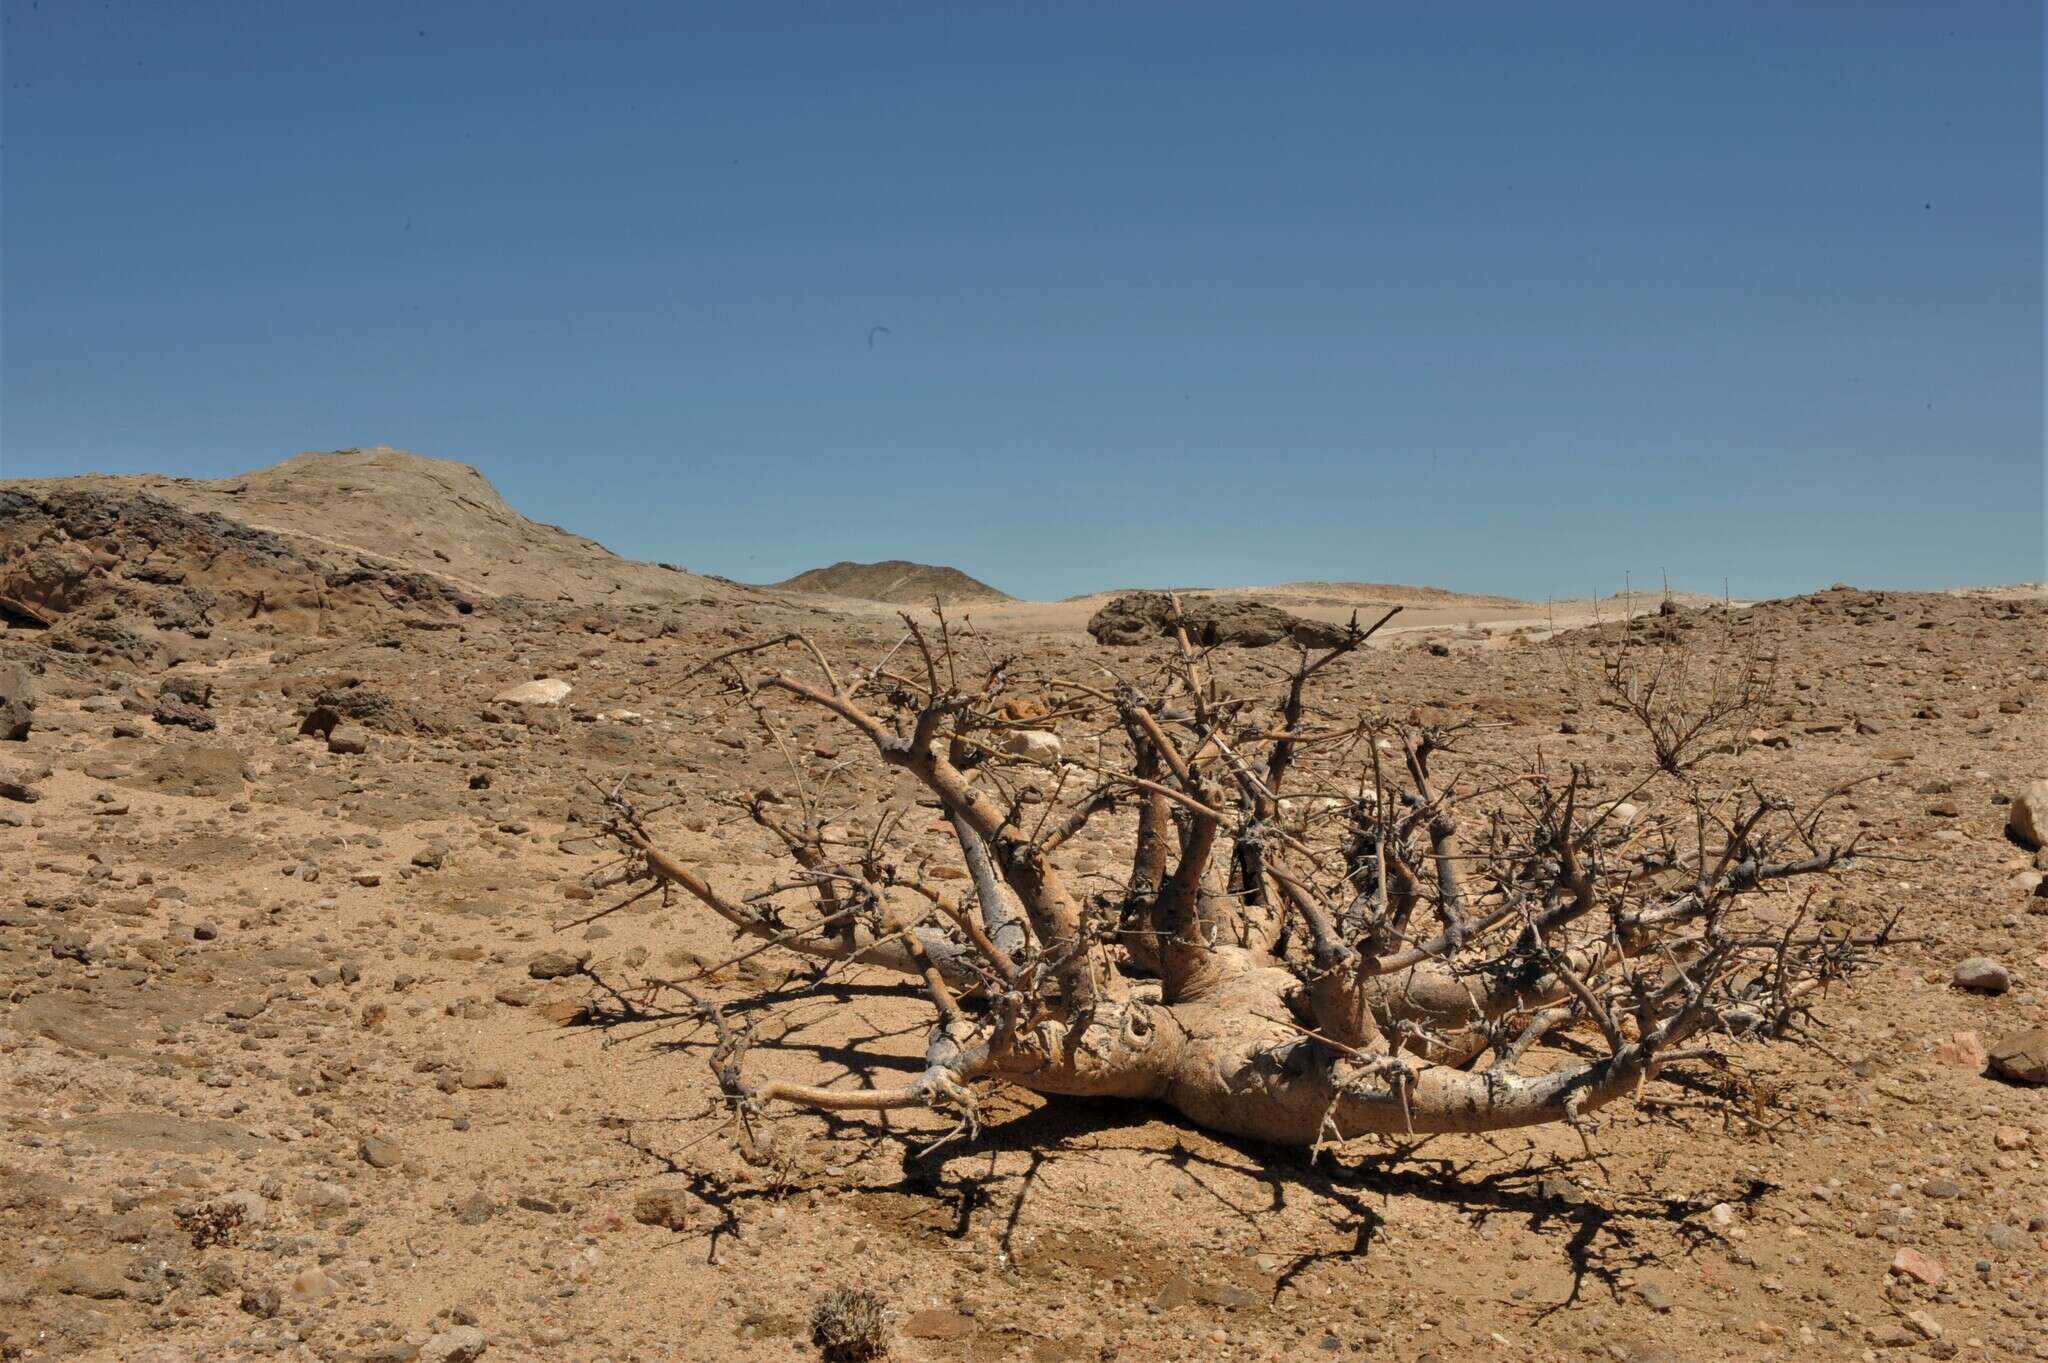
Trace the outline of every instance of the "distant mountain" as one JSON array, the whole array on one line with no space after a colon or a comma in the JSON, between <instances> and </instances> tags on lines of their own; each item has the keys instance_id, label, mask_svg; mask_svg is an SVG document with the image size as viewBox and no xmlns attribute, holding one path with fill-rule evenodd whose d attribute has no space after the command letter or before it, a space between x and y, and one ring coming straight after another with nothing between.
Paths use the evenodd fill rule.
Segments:
<instances>
[{"instance_id":1,"label":"distant mountain","mask_svg":"<svg viewBox=\"0 0 2048 1363\"><path fill-rule=\"evenodd\" d=\"M948 605L1005 602L1014 598L951 567L892 560L868 564L845 561L801 573L773 586L782 590L820 593L904 605L928 606L936 599Z\"/></svg>"}]
</instances>

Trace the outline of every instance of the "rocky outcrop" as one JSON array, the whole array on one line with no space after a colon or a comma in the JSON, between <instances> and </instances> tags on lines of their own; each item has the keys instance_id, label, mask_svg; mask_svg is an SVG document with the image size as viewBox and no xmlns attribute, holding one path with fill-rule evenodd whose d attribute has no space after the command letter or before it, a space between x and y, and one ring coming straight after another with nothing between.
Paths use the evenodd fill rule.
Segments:
<instances>
[{"instance_id":1,"label":"rocky outcrop","mask_svg":"<svg viewBox=\"0 0 2048 1363\"><path fill-rule=\"evenodd\" d=\"M443 579L342 553L321 552L219 514L186 510L149 493L45 483L0 489L0 596L12 604L9 612L52 627L51 645L67 651L103 655L147 666L161 654L156 635L171 634L204 640L226 623L259 623L284 633L313 633L373 618L398 615L456 616L470 610L466 596Z\"/></svg>"},{"instance_id":2,"label":"rocky outcrop","mask_svg":"<svg viewBox=\"0 0 2048 1363\"><path fill-rule=\"evenodd\" d=\"M1199 647L1230 646L1257 648L1288 641L1312 648L1333 647L1345 637L1343 628L1299 617L1268 604L1245 598L1184 598L1180 611L1191 642ZM1145 591L1117 596L1097 611L1087 624L1088 631L1100 644L1123 647L1134 646L1173 635L1176 616L1172 598L1168 593Z\"/></svg>"}]
</instances>

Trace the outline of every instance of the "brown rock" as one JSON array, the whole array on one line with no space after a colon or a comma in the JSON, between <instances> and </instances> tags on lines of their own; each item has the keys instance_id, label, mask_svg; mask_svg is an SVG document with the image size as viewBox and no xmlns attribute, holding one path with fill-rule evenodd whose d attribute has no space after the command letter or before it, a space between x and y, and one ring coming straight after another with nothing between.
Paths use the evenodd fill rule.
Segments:
<instances>
[{"instance_id":1,"label":"brown rock","mask_svg":"<svg viewBox=\"0 0 2048 1363\"><path fill-rule=\"evenodd\" d=\"M1973 1029L1953 1032L1949 1038L1936 1044L1933 1050L1934 1057L1940 1063L1978 1073L1984 1070L1987 1057L1981 1038Z\"/></svg>"},{"instance_id":2,"label":"brown rock","mask_svg":"<svg viewBox=\"0 0 2048 1363\"><path fill-rule=\"evenodd\" d=\"M640 1195L636 1200L633 1211L634 1220L642 1224L661 1227L673 1231L685 1231L691 1226L695 1199L685 1192L675 1189L654 1189Z\"/></svg>"},{"instance_id":3,"label":"brown rock","mask_svg":"<svg viewBox=\"0 0 2048 1363\"><path fill-rule=\"evenodd\" d=\"M310 736L327 739L334 729L343 723L343 717L336 709L323 705L316 705L303 720L298 730L299 736Z\"/></svg>"},{"instance_id":4,"label":"brown rock","mask_svg":"<svg viewBox=\"0 0 2048 1363\"><path fill-rule=\"evenodd\" d=\"M583 1020L587 1014L587 1009L582 1003L572 1000L556 1000L543 1005L538 1010L541 1016L549 1022L557 1026L571 1026Z\"/></svg>"},{"instance_id":5,"label":"brown rock","mask_svg":"<svg viewBox=\"0 0 2048 1363\"><path fill-rule=\"evenodd\" d=\"M395 1142L385 1137L376 1135L366 1135L359 1140L358 1152L363 1161L376 1169L389 1169L397 1166L402 1160L402 1151Z\"/></svg>"},{"instance_id":6,"label":"brown rock","mask_svg":"<svg viewBox=\"0 0 2048 1363\"><path fill-rule=\"evenodd\" d=\"M1992 1071L1999 1076L2016 1082L2037 1085L2048 1084L2048 1027L2033 1027L2001 1038L1991 1046L1988 1057Z\"/></svg>"},{"instance_id":7,"label":"brown rock","mask_svg":"<svg viewBox=\"0 0 2048 1363\"><path fill-rule=\"evenodd\" d=\"M2010 973L2004 965L1988 957L1972 957L1957 963L1952 972L1952 982L1957 988L1991 994L2002 994L2010 988L2011 980Z\"/></svg>"},{"instance_id":8,"label":"brown rock","mask_svg":"<svg viewBox=\"0 0 2048 1363\"><path fill-rule=\"evenodd\" d=\"M222 798L239 796L246 780L245 760L239 751L224 747L168 745L144 767L143 775L150 787L170 794Z\"/></svg>"},{"instance_id":9,"label":"brown rock","mask_svg":"<svg viewBox=\"0 0 2048 1363\"><path fill-rule=\"evenodd\" d=\"M26 672L16 665L0 665L0 740L26 741L32 726L32 712L36 701Z\"/></svg>"},{"instance_id":10,"label":"brown rock","mask_svg":"<svg viewBox=\"0 0 2048 1363\"><path fill-rule=\"evenodd\" d=\"M368 730L358 724L344 723L335 726L326 738L328 752L340 754L361 754L367 752L371 740Z\"/></svg>"},{"instance_id":11,"label":"brown rock","mask_svg":"<svg viewBox=\"0 0 2048 1363\"><path fill-rule=\"evenodd\" d=\"M1174 635L1176 619L1183 623L1191 642L1199 647L1226 645L1255 648L1291 640L1310 648L1331 648L1346 636L1343 628L1301 618L1268 604L1244 598L1182 598L1177 616L1171 595L1163 592L1135 592L1113 598L1091 617L1086 628L1098 643L1110 646L1134 646Z\"/></svg>"},{"instance_id":12,"label":"brown rock","mask_svg":"<svg viewBox=\"0 0 2048 1363\"><path fill-rule=\"evenodd\" d=\"M97 1300L116 1300L128 1295L128 1286L118 1269L106 1262L84 1259L69 1259L58 1265L50 1274L50 1283L59 1293Z\"/></svg>"},{"instance_id":13,"label":"brown rock","mask_svg":"<svg viewBox=\"0 0 2048 1363\"><path fill-rule=\"evenodd\" d=\"M586 957L558 951L548 951L535 956L527 964L527 974L535 980L551 980L574 975L579 971Z\"/></svg>"},{"instance_id":14,"label":"brown rock","mask_svg":"<svg viewBox=\"0 0 2048 1363\"><path fill-rule=\"evenodd\" d=\"M301 1271L290 1280L286 1291L293 1301L302 1303L322 1300L335 1294L339 1289L339 1283L322 1268L315 1266Z\"/></svg>"},{"instance_id":15,"label":"brown rock","mask_svg":"<svg viewBox=\"0 0 2048 1363\"><path fill-rule=\"evenodd\" d=\"M485 1192L477 1189L456 1203L455 1214L458 1222L465 1225L478 1225L486 1223L497 1211L496 1206Z\"/></svg>"},{"instance_id":16,"label":"brown rock","mask_svg":"<svg viewBox=\"0 0 2048 1363\"><path fill-rule=\"evenodd\" d=\"M1896 1276L1912 1279L1930 1287L1938 1286L1945 1276L1945 1271L1940 1263L1922 1251L1908 1247L1901 1247L1894 1256L1890 1265L1890 1272Z\"/></svg>"}]
</instances>

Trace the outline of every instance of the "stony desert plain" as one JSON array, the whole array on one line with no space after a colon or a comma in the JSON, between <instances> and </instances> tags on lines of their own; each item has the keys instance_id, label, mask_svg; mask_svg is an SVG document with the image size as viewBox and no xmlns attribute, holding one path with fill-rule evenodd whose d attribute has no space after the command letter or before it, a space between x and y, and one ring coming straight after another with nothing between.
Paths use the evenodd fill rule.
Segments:
<instances>
[{"instance_id":1,"label":"stony desert plain","mask_svg":"<svg viewBox=\"0 0 2048 1363\"><path fill-rule=\"evenodd\" d=\"M625 559L511 511L473 469L382 449L311 455L220 483L105 476L0 485L0 718L20 726L0 765L0 1359L812 1360L812 1308L831 1289L867 1288L885 1304L888 1357L910 1361L1423 1360L2048 1359L2048 859L2016 827L2015 802L2048 776L2048 597L2038 585L1900 593L1818 583L1809 595L1747 603L1654 594L1551 603L1345 583L1236 592L1325 623L1404 608L1367 646L1331 665L1312 703L1319 722L1377 712L1466 727L1460 751L1484 764L1583 769L1589 788L1619 795L1649 761L1641 732L1602 696L1602 658L1620 643L1766 658L1773 684L1702 764L1703 778L1807 801L1854 780L1827 815L1862 853L1791 896L1786 910L1892 939L1814 1000L1798 1041L1742 1041L1708 1071L1668 1072L1598 1112L1596 1126L1346 1142L1313 1152L1217 1137L1162 1107L992 1088L972 1136L938 1113L779 1110L742 1141L709 1066L713 1037L700 1018L637 1007L647 979L685 979L754 1029L750 1068L849 1091L898 1082L919 1067L929 1009L914 980L751 948L689 899L606 882L617 852L593 831L606 791L629 793L666 849L735 894L769 888L787 863L741 804L831 776L853 820L895 807L904 857L943 859L947 828L832 715L778 710L788 750L767 739L707 657L798 630L849 675L899 651L916 603L753 586ZM967 651L1074 678L1145 669L1177 645L1105 648L1084 627L1108 596L1054 604L956 598L946 610ZM1216 676L1261 694L1284 682L1297 653L1286 643L1208 653ZM1076 876L1114 878L1131 858L1124 824L1103 821L1062 849Z\"/></svg>"}]
</instances>

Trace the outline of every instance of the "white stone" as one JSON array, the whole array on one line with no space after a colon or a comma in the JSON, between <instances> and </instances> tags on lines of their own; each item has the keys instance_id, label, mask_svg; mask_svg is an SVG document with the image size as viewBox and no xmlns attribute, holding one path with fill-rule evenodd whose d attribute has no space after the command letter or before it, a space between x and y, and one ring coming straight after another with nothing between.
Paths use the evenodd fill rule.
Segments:
<instances>
[{"instance_id":1,"label":"white stone","mask_svg":"<svg viewBox=\"0 0 2048 1363\"><path fill-rule=\"evenodd\" d=\"M470 1326L457 1326L433 1336L421 1347L417 1356L419 1363L471 1363L486 1350L487 1340L480 1330Z\"/></svg>"},{"instance_id":2,"label":"white stone","mask_svg":"<svg viewBox=\"0 0 2048 1363\"><path fill-rule=\"evenodd\" d=\"M1351 802L1337 797L1324 795L1280 796L1281 808L1290 816L1294 826L1305 827L1322 817L1343 811L1350 807ZM1363 802L1370 806L1376 799L1371 792L1366 792Z\"/></svg>"},{"instance_id":3,"label":"white stone","mask_svg":"<svg viewBox=\"0 0 2048 1363\"><path fill-rule=\"evenodd\" d=\"M493 698L493 702L548 706L557 705L568 696L573 688L571 683L555 678L542 678L517 685L499 692Z\"/></svg>"},{"instance_id":4,"label":"white stone","mask_svg":"<svg viewBox=\"0 0 2048 1363\"><path fill-rule=\"evenodd\" d=\"M1063 750L1061 740L1055 732L1038 730L1014 730L1007 735L1004 745L1005 751L1043 765L1050 765L1058 760Z\"/></svg>"}]
</instances>

